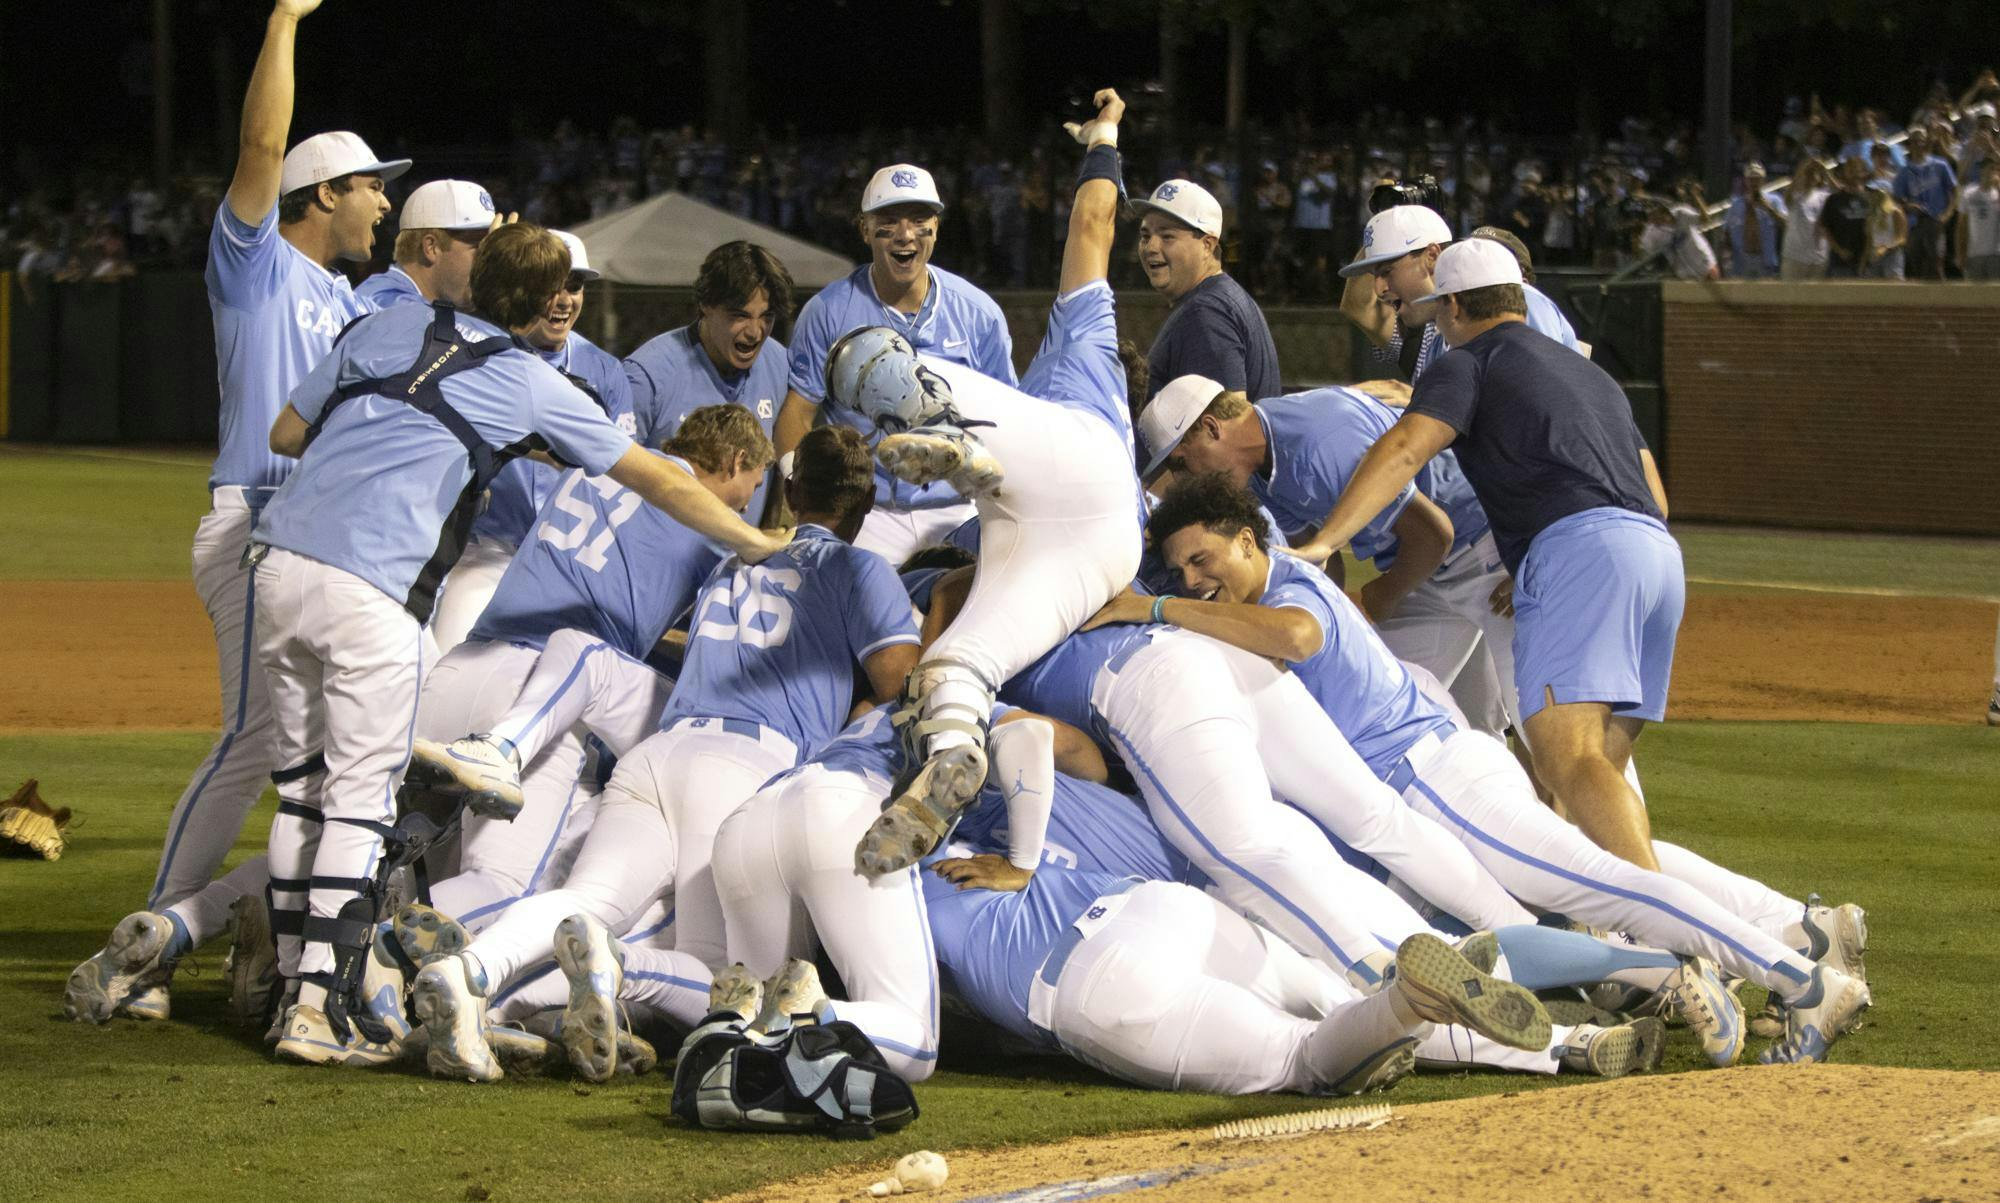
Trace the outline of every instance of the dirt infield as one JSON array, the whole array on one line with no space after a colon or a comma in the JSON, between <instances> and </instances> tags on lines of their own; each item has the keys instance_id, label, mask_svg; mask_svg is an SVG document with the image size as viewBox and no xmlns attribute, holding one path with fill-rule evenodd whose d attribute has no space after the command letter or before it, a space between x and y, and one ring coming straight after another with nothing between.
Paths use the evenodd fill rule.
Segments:
<instances>
[{"instance_id":1,"label":"dirt infield","mask_svg":"<svg viewBox=\"0 0 2000 1203\"><path fill-rule=\"evenodd\" d=\"M1032 1147L947 1153L951 1175L942 1191L915 1196L927 1200L1043 1201L1114 1197L1202 1200L1232 1197L1450 1201L1648 1200L1964 1200L2000 1198L2000 1075L1831 1065L1803 1067L1755 1067L1627 1080L1598 1086L1430 1103L1397 1110L1380 1129L1265 1140L1213 1141L1205 1131L1145 1133ZM762 1188L735 1200L853 1199L889 1170L882 1165Z\"/></svg>"},{"instance_id":2,"label":"dirt infield","mask_svg":"<svg viewBox=\"0 0 2000 1203\"><path fill-rule=\"evenodd\" d=\"M1991 603L1945 598L1896 598L1755 590L1697 588L1692 594L1676 661L1672 717L1934 723L1976 722L1989 684L1995 609ZM0 582L0 670L0 730L212 729L218 720L212 633L191 585L179 582Z\"/></svg>"}]
</instances>

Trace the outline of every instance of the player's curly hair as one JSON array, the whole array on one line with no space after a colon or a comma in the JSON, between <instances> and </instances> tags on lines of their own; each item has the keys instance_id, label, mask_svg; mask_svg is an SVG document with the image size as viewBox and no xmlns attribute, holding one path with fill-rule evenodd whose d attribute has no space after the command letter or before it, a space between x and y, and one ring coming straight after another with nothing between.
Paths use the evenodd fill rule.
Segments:
<instances>
[{"instance_id":1,"label":"player's curly hair","mask_svg":"<svg viewBox=\"0 0 2000 1203\"><path fill-rule=\"evenodd\" d=\"M545 229L524 221L498 228L483 239L473 264L470 280L473 311L509 331L529 325L546 310L552 298L567 282L571 268L568 246Z\"/></svg>"},{"instance_id":2,"label":"player's curly hair","mask_svg":"<svg viewBox=\"0 0 2000 1203\"><path fill-rule=\"evenodd\" d=\"M1249 529L1259 551L1269 551L1266 524L1255 497L1246 490L1235 485L1226 473L1214 472L1188 476L1175 481L1147 520L1147 536L1156 549L1163 548L1168 537L1187 527L1198 525L1224 538L1232 538L1245 528Z\"/></svg>"},{"instance_id":3,"label":"player's curly hair","mask_svg":"<svg viewBox=\"0 0 2000 1203\"><path fill-rule=\"evenodd\" d=\"M794 509L844 520L859 511L874 496L874 466L865 441L857 431L845 425L833 424L811 430L799 443L794 454L791 480L798 491Z\"/></svg>"},{"instance_id":4,"label":"player's curly hair","mask_svg":"<svg viewBox=\"0 0 2000 1203\"><path fill-rule=\"evenodd\" d=\"M699 307L732 309L746 305L757 290L765 293L775 327L792 316L794 284L787 268L772 252L758 244L743 240L735 240L716 247L702 261L694 287L695 299Z\"/></svg>"},{"instance_id":5,"label":"player's curly hair","mask_svg":"<svg viewBox=\"0 0 2000 1203\"><path fill-rule=\"evenodd\" d=\"M775 451L756 416L741 404L727 403L698 408L687 415L674 435L664 441L660 448L716 475L726 474L736 463L738 453L742 453L745 470L757 471L775 460Z\"/></svg>"}]
</instances>

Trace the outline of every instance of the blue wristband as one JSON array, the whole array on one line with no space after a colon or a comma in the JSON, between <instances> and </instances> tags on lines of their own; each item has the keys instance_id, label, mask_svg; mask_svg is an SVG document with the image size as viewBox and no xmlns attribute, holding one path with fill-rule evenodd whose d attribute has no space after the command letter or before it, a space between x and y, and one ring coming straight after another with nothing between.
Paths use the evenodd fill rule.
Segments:
<instances>
[{"instance_id":1,"label":"blue wristband","mask_svg":"<svg viewBox=\"0 0 2000 1203\"><path fill-rule=\"evenodd\" d=\"M1151 611L1151 622L1155 624L1164 624L1164 604L1167 598L1164 594L1155 598Z\"/></svg>"},{"instance_id":2,"label":"blue wristband","mask_svg":"<svg viewBox=\"0 0 2000 1203\"><path fill-rule=\"evenodd\" d=\"M1098 179L1108 179L1115 184L1121 197L1125 197L1125 188L1123 184L1120 157L1116 147L1100 144L1089 148L1080 166L1077 182L1079 188L1088 181Z\"/></svg>"}]
</instances>

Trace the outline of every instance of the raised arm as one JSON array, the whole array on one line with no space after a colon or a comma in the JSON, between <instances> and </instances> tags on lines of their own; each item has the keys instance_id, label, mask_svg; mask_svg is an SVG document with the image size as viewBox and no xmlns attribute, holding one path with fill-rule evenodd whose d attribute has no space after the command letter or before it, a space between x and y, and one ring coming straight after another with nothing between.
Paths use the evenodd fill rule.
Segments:
<instances>
[{"instance_id":1,"label":"raised arm","mask_svg":"<svg viewBox=\"0 0 2000 1203\"><path fill-rule=\"evenodd\" d=\"M1114 89L1106 88L1096 92L1097 117L1086 123L1065 123L1065 129L1088 148L1074 197L1058 285L1061 295L1107 276L1121 191L1120 167L1117 148L1118 125L1126 106Z\"/></svg>"},{"instance_id":2,"label":"raised arm","mask_svg":"<svg viewBox=\"0 0 2000 1203\"><path fill-rule=\"evenodd\" d=\"M1406 411L1396 424L1372 446L1318 531L1309 542L1293 548L1293 553L1316 564L1323 564L1399 495L1420 468L1455 439L1456 433L1449 424L1426 415Z\"/></svg>"},{"instance_id":3,"label":"raised arm","mask_svg":"<svg viewBox=\"0 0 2000 1203\"><path fill-rule=\"evenodd\" d=\"M790 529L767 533L751 526L687 474L635 445L630 446L606 475L638 493L646 500L697 533L727 547L748 564L760 562L790 543Z\"/></svg>"},{"instance_id":4,"label":"raised arm","mask_svg":"<svg viewBox=\"0 0 2000 1203\"><path fill-rule=\"evenodd\" d=\"M320 6L321 0L278 0L267 22L266 35L251 76L243 108L239 139L239 158L226 196L231 210L238 219L251 226L260 226L278 201L294 99L294 46L297 21Z\"/></svg>"}]
</instances>

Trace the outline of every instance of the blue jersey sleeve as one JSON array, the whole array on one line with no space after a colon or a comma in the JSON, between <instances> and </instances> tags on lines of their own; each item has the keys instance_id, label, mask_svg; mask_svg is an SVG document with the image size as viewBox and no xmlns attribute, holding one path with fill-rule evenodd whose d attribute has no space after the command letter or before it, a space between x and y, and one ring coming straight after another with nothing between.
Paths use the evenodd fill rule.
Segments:
<instances>
[{"instance_id":1,"label":"blue jersey sleeve","mask_svg":"<svg viewBox=\"0 0 2000 1203\"><path fill-rule=\"evenodd\" d=\"M647 365L641 363L636 353L622 361L623 374L625 378L627 401L634 420L636 440L649 447L657 446L661 436L657 429L658 417L662 403L660 385Z\"/></svg>"},{"instance_id":2,"label":"blue jersey sleeve","mask_svg":"<svg viewBox=\"0 0 2000 1203\"><path fill-rule=\"evenodd\" d=\"M1365 410L1356 409L1318 434L1296 467L1303 473L1317 477L1310 483L1316 504L1325 503L1319 514L1322 518L1347 488L1364 455L1391 423L1373 424ZM1392 554L1397 540L1391 529L1417 492L1414 483L1406 484L1397 497L1354 536L1352 543L1357 558L1372 560L1386 553Z\"/></svg>"},{"instance_id":3,"label":"blue jersey sleeve","mask_svg":"<svg viewBox=\"0 0 2000 1203\"><path fill-rule=\"evenodd\" d=\"M902 643L915 644L919 636L908 594L893 568L878 555L856 549L848 558L853 567L852 604L847 609L848 639L857 662L884 648Z\"/></svg>"},{"instance_id":4,"label":"blue jersey sleeve","mask_svg":"<svg viewBox=\"0 0 2000 1203\"><path fill-rule=\"evenodd\" d=\"M1327 647L1331 639L1336 619L1330 602L1317 591L1302 581L1291 580L1270 591L1263 597L1261 604L1273 608L1296 608L1308 614L1318 626L1321 636L1320 646L1312 655L1317 655ZM1313 657L1309 656L1290 663L1301 663Z\"/></svg>"},{"instance_id":5,"label":"blue jersey sleeve","mask_svg":"<svg viewBox=\"0 0 2000 1203\"><path fill-rule=\"evenodd\" d=\"M320 359L293 389L288 399L289 405L310 424L320 421L326 405L340 383L340 372L347 360L346 340L342 340L326 355Z\"/></svg>"},{"instance_id":6,"label":"blue jersey sleeve","mask_svg":"<svg viewBox=\"0 0 2000 1203\"><path fill-rule=\"evenodd\" d=\"M278 232L278 207L274 204L262 223L253 227L236 216L225 198L219 209L211 230L207 271L208 292L220 303L239 309L251 309L276 294L282 281L280 256L286 251Z\"/></svg>"},{"instance_id":7,"label":"blue jersey sleeve","mask_svg":"<svg viewBox=\"0 0 2000 1203\"><path fill-rule=\"evenodd\" d=\"M635 444L590 399L550 368L538 362L531 367L533 430L547 440L554 453L564 461L584 469L591 475L603 475Z\"/></svg>"},{"instance_id":8,"label":"blue jersey sleeve","mask_svg":"<svg viewBox=\"0 0 2000 1203\"><path fill-rule=\"evenodd\" d=\"M826 294L824 290L806 303L793 330L788 384L791 389L816 405L824 401L824 368L826 357L835 338L829 303L822 301ZM1012 380L1011 367L1007 379Z\"/></svg>"},{"instance_id":9,"label":"blue jersey sleeve","mask_svg":"<svg viewBox=\"0 0 2000 1203\"><path fill-rule=\"evenodd\" d=\"M1118 336L1113 293L1106 281L1094 281L1056 299L1050 310L1050 322L1042 343L1022 380L1022 389L1030 395L1047 400L1077 404L1103 416L1119 431L1129 424L1125 370L1117 354Z\"/></svg>"}]
</instances>

